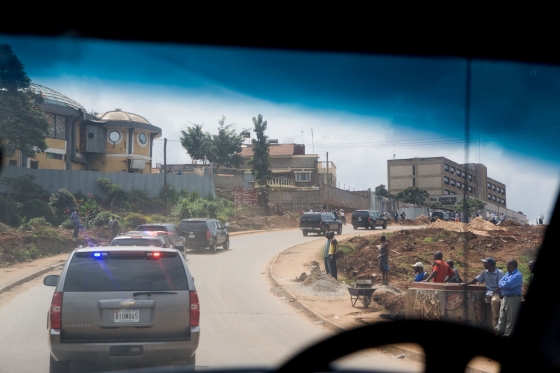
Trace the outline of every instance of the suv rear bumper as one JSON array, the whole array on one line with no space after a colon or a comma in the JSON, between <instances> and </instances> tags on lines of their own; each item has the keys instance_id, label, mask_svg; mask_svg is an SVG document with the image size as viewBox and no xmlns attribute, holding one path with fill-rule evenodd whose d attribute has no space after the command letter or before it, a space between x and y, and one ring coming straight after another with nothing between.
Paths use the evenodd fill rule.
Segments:
<instances>
[{"instance_id":1,"label":"suv rear bumper","mask_svg":"<svg viewBox=\"0 0 560 373\"><path fill-rule=\"evenodd\" d=\"M192 240L187 239L185 243L185 247L189 249L197 249L210 247L213 243L213 239L208 239L204 238L204 239L199 240L193 239L195 240L190 239Z\"/></svg>"},{"instance_id":2,"label":"suv rear bumper","mask_svg":"<svg viewBox=\"0 0 560 373\"><path fill-rule=\"evenodd\" d=\"M375 225L374 222L371 222L371 223L366 220L367 221L352 221L352 225L353 225L357 227L370 227Z\"/></svg>"},{"instance_id":3,"label":"suv rear bumper","mask_svg":"<svg viewBox=\"0 0 560 373\"><path fill-rule=\"evenodd\" d=\"M147 341L141 342L133 342L97 343L93 342L79 343L65 342L61 344L60 335L60 330L52 329L49 332L49 342L51 354L56 361L66 361L90 363L111 364L117 365L120 364L136 364L143 365L157 362L173 364L180 364L195 353L199 343L200 331L200 327L191 327L191 339L187 341L151 342ZM129 347L133 349L142 350L142 354L123 356L121 352L120 356L111 353L111 347L115 348L124 347Z\"/></svg>"}]
</instances>

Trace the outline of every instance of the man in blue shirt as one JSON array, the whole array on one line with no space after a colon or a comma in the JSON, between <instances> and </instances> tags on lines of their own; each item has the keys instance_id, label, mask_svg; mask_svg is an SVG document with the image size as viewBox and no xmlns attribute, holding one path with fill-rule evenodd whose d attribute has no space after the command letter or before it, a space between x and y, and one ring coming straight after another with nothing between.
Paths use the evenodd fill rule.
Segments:
<instances>
[{"instance_id":1,"label":"man in blue shirt","mask_svg":"<svg viewBox=\"0 0 560 373\"><path fill-rule=\"evenodd\" d=\"M506 268L508 272L505 274L499 282L499 290L503 298L500 309L500 314L497 328L497 335L500 336L509 337L513 330L522 301L522 285L523 281L521 272L518 269L518 262L512 259L507 262Z\"/></svg>"},{"instance_id":2,"label":"man in blue shirt","mask_svg":"<svg viewBox=\"0 0 560 373\"><path fill-rule=\"evenodd\" d=\"M76 241L78 236L80 225L80 221L77 209L72 209L71 220L73 222L74 228L73 235L72 237L73 241Z\"/></svg>"}]
</instances>

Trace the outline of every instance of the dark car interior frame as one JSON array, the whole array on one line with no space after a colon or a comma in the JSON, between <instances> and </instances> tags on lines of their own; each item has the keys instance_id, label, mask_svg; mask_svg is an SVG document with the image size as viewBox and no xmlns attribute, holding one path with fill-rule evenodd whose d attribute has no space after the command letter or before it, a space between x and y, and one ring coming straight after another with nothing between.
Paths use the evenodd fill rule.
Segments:
<instances>
[{"instance_id":1,"label":"dark car interior frame","mask_svg":"<svg viewBox=\"0 0 560 373\"><path fill-rule=\"evenodd\" d=\"M560 287L556 283L558 276L557 268L560 216L560 201L558 199L535 266L536 275L521 310L514 335L508 339L501 339L488 332L463 325L438 322L404 320L366 326L336 335L302 352L280 367L278 372L297 372L328 371L330 362L358 350L393 343L419 343L426 351L426 372L464 372L466 363L475 356L485 356L499 361L503 372L530 371L535 372L560 371L558 361L552 362L560 356ZM373 40L357 30L345 31L341 26L315 30L313 25L306 22L308 29L288 32L237 32L230 28L225 32L195 32L183 22L168 22L162 27L131 27L126 22L106 23L89 22L79 17L69 17L66 22L20 22L0 25L0 34L84 38L124 41L171 43L198 45L296 50L398 55L418 57L458 57L462 58L527 62L560 66L560 55L551 42L554 35L546 36L536 30L519 29L517 33L509 32L506 38L498 25L489 32L466 36L460 28L446 29L447 38L434 38L418 29L411 33L412 24L403 25L403 35L387 35ZM521 38L527 40L533 37L539 37L540 43L520 43ZM457 38L449 36L455 31Z\"/></svg>"}]
</instances>

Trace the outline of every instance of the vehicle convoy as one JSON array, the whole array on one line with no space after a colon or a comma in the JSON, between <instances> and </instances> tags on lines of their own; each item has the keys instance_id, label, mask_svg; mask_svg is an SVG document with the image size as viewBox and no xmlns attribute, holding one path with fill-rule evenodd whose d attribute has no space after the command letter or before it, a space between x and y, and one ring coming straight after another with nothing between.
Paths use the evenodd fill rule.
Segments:
<instances>
[{"instance_id":1,"label":"vehicle convoy","mask_svg":"<svg viewBox=\"0 0 560 373\"><path fill-rule=\"evenodd\" d=\"M163 233L166 232L157 232L160 234L156 235L146 234L146 232L138 231L130 231L128 232L119 234L111 241L110 246L149 246L167 248L175 248L174 243L169 235ZM181 248L177 250L182 251Z\"/></svg>"},{"instance_id":2,"label":"vehicle convoy","mask_svg":"<svg viewBox=\"0 0 560 373\"><path fill-rule=\"evenodd\" d=\"M385 217L379 211L369 210L355 210L352 214L352 225L355 230L361 227L368 229L374 229L377 227L382 227L382 229L386 229L387 225L387 221Z\"/></svg>"},{"instance_id":3,"label":"vehicle convoy","mask_svg":"<svg viewBox=\"0 0 560 373\"><path fill-rule=\"evenodd\" d=\"M218 219L208 219L185 219L180 222L178 227L180 234L184 237L186 248L199 250L207 248L213 252L216 252L217 247L221 247L225 250L229 250L230 244L229 233L227 229L230 223L226 223L224 227Z\"/></svg>"},{"instance_id":4,"label":"vehicle convoy","mask_svg":"<svg viewBox=\"0 0 560 373\"><path fill-rule=\"evenodd\" d=\"M307 212L302 215L300 219L300 228L304 236L306 236L310 233L313 233L325 235L330 231L334 231L338 234L342 234L342 224L341 220L337 219L332 213L328 212Z\"/></svg>"},{"instance_id":5,"label":"vehicle convoy","mask_svg":"<svg viewBox=\"0 0 560 373\"><path fill-rule=\"evenodd\" d=\"M200 315L199 301L194 282L185 260L176 249L132 246L108 246L78 249L72 252L60 275L45 276L44 285L56 287L47 317L48 338L50 349L50 372L70 372L72 366L99 364L103 370L111 366L187 365L193 368L200 335L199 319Z\"/></svg>"},{"instance_id":6,"label":"vehicle convoy","mask_svg":"<svg viewBox=\"0 0 560 373\"><path fill-rule=\"evenodd\" d=\"M156 224L147 224L139 225L136 229L136 231L141 231L147 233L153 232L153 234L158 234L155 232L167 232L173 242L174 246L178 249L184 249L185 245L185 240L179 232L178 228L174 224L164 223L160 223Z\"/></svg>"}]
</instances>

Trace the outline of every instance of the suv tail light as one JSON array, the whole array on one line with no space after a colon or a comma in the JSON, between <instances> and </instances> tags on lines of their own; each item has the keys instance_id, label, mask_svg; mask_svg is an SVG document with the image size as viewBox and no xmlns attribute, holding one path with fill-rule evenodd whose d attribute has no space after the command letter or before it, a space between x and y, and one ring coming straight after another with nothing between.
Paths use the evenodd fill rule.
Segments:
<instances>
[{"instance_id":1,"label":"suv tail light","mask_svg":"<svg viewBox=\"0 0 560 373\"><path fill-rule=\"evenodd\" d=\"M51 328L56 329L61 329L61 316L62 306L63 292L55 292L52 299L50 313L50 320Z\"/></svg>"},{"instance_id":2,"label":"suv tail light","mask_svg":"<svg viewBox=\"0 0 560 373\"><path fill-rule=\"evenodd\" d=\"M200 308L198 296L196 291L190 291L190 325L191 327L195 327L199 326L200 316Z\"/></svg>"},{"instance_id":3,"label":"suv tail light","mask_svg":"<svg viewBox=\"0 0 560 373\"><path fill-rule=\"evenodd\" d=\"M206 233L206 239L210 239L211 238L211 234L209 230L207 230Z\"/></svg>"},{"instance_id":4,"label":"suv tail light","mask_svg":"<svg viewBox=\"0 0 560 373\"><path fill-rule=\"evenodd\" d=\"M368 223L371 222L371 217L368 216Z\"/></svg>"}]
</instances>

